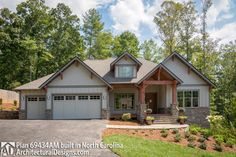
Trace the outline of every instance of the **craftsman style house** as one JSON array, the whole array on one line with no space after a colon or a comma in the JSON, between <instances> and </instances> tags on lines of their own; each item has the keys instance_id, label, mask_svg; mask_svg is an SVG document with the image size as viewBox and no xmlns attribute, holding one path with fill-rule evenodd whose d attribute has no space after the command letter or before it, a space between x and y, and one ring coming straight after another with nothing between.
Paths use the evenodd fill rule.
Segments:
<instances>
[{"instance_id":1,"label":"craftsman style house","mask_svg":"<svg viewBox=\"0 0 236 157\"><path fill-rule=\"evenodd\" d=\"M182 56L176 52L174 52L159 64L154 63L141 58L136 58L127 52L116 58L111 58L103 60L89 60L81 61L77 56L66 65L56 72L21 86L15 89L20 92L20 119L89 119L110 118L119 116L125 113L130 113L139 119L143 119L145 108L151 108L154 116L161 121L161 117L169 117L169 122L174 122L178 114L178 110L182 108L187 116L190 123L206 124L206 116L210 113L209 105L210 91L214 84L206 77L202 74Z\"/></svg>"}]
</instances>

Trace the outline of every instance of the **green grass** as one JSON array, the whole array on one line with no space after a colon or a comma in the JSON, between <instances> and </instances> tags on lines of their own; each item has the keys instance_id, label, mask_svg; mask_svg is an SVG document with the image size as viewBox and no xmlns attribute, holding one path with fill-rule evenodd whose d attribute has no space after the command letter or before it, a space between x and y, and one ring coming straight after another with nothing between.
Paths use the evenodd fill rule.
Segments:
<instances>
[{"instance_id":1,"label":"green grass","mask_svg":"<svg viewBox=\"0 0 236 157\"><path fill-rule=\"evenodd\" d=\"M121 144L123 144L123 148L115 148L111 150L122 157L235 157L235 153L231 153L207 152L203 150L186 147L181 146L176 144L154 140L149 140L137 137L133 137L125 135L111 135L113 136L105 137L103 140L105 143L110 144L113 142Z\"/></svg>"}]
</instances>

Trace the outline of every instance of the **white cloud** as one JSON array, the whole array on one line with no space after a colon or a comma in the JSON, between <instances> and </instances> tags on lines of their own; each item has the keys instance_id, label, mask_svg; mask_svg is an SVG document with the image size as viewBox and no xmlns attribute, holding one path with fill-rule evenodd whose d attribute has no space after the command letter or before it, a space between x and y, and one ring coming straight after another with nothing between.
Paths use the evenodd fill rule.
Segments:
<instances>
[{"instance_id":1,"label":"white cloud","mask_svg":"<svg viewBox=\"0 0 236 157\"><path fill-rule=\"evenodd\" d=\"M91 8L96 8L103 7L112 2L114 0L46 0L45 2L47 6L52 7L56 7L58 3L63 3L67 5L71 8L72 12L80 17L88 10ZM0 0L0 8L5 7L9 8L10 10L15 11L17 5L22 2L27 0Z\"/></svg>"},{"instance_id":2,"label":"white cloud","mask_svg":"<svg viewBox=\"0 0 236 157\"><path fill-rule=\"evenodd\" d=\"M214 25L217 21L219 21L218 19L222 13L222 16L226 15L224 14L229 14L230 8L230 6L231 0L213 0L213 3L209 10L208 9L207 16L207 24L210 26Z\"/></svg>"},{"instance_id":3,"label":"white cloud","mask_svg":"<svg viewBox=\"0 0 236 157\"><path fill-rule=\"evenodd\" d=\"M236 40L236 22L232 22L234 23L229 23L224 25L222 28L210 30L209 32L210 36L211 37L215 39L221 39L220 43L226 43L233 40Z\"/></svg>"}]
</instances>

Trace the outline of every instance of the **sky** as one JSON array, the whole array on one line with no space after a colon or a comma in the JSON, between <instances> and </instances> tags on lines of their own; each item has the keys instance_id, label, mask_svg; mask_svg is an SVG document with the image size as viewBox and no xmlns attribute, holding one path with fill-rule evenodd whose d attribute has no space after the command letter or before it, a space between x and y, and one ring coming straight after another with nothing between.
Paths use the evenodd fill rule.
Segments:
<instances>
[{"instance_id":1,"label":"sky","mask_svg":"<svg viewBox=\"0 0 236 157\"><path fill-rule=\"evenodd\" d=\"M87 11L91 8L95 8L99 11L102 16L102 21L105 25L105 29L111 31L113 34L118 35L124 31L128 30L136 34L136 35L142 43L144 40L153 39L160 43L158 36L156 27L153 21L155 15L161 8L161 4L164 0L45 0L46 4L50 7L55 7L59 3L64 3L70 7L72 12L80 17ZM211 38L220 39L220 43L226 43L236 39L236 0L213 0L213 4L209 10L207 14L207 30ZM6 7L15 12L16 5L26 0L0 0L0 8ZM201 10L201 0L194 0L196 7L196 9L199 13ZM182 2L186 0L176 0L178 2Z\"/></svg>"}]
</instances>

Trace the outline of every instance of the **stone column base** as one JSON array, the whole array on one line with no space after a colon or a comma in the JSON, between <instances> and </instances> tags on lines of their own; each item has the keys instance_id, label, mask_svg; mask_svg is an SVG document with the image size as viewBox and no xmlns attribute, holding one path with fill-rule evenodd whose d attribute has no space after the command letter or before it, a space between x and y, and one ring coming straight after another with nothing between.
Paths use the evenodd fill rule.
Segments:
<instances>
[{"instance_id":1,"label":"stone column base","mask_svg":"<svg viewBox=\"0 0 236 157\"><path fill-rule=\"evenodd\" d=\"M27 118L26 115L26 111L24 110L19 110L19 119L21 120L25 120Z\"/></svg>"},{"instance_id":2,"label":"stone column base","mask_svg":"<svg viewBox=\"0 0 236 157\"><path fill-rule=\"evenodd\" d=\"M46 119L50 120L51 118L52 120L52 113L51 109L46 109Z\"/></svg>"},{"instance_id":3,"label":"stone column base","mask_svg":"<svg viewBox=\"0 0 236 157\"><path fill-rule=\"evenodd\" d=\"M109 118L108 115L108 110L106 109L102 109L102 116L101 114L102 117L100 118L104 119L108 119Z\"/></svg>"}]
</instances>

